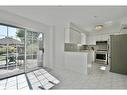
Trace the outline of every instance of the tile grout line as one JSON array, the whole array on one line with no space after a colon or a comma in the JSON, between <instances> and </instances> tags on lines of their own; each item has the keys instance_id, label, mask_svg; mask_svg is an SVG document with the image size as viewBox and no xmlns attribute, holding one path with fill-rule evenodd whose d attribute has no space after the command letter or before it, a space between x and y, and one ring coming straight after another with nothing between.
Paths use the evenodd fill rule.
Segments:
<instances>
[{"instance_id":1,"label":"tile grout line","mask_svg":"<svg viewBox=\"0 0 127 95\"><path fill-rule=\"evenodd\" d=\"M31 83L28 78L27 73L25 73L26 80L29 87L29 89L33 90Z\"/></svg>"},{"instance_id":2,"label":"tile grout line","mask_svg":"<svg viewBox=\"0 0 127 95\"><path fill-rule=\"evenodd\" d=\"M5 84L5 86L4 90L6 90L7 83L8 81L8 77Z\"/></svg>"},{"instance_id":3,"label":"tile grout line","mask_svg":"<svg viewBox=\"0 0 127 95\"><path fill-rule=\"evenodd\" d=\"M43 88L44 88L42 84L34 72L33 71L34 75L39 82Z\"/></svg>"},{"instance_id":4,"label":"tile grout line","mask_svg":"<svg viewBox=\"0 0 127 95\"><path fill-rule=\"evenodd\" d=\"M42 75L43 75L45 79L49 81L48 82L50 82L51 83L48 78L44 76L44 74L48 73L46 72L43 74L43 73L39 71L41 74ZM37 78L38 78L37 75L33 72ZM42 86L43 86L39 79L38 79ZM44 85L48 84L47 82L46 84ZM54 85L54 84L53 83L53 85Z\"/></svg>"},{"instance_id":5,"label":"tile grout line","mask_svg":"<svg viewBox=\"0 0 127 95\"><path fill-rule=\"evenodd\" d=\"M18 76L16 76L16 81L17 91L18 89Z\"/></svg>"}]
</instances>

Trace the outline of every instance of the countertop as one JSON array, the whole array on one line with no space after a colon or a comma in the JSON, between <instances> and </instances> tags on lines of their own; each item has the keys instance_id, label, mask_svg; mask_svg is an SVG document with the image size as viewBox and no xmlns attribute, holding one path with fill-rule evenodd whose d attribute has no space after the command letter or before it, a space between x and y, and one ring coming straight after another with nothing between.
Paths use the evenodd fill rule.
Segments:
<instances>
[{"instance_id":1,"label":"countertop","mask_svg":"<svg viewBox=\"0 0 127 95\"><path fill-rule=\"evenodd\" d=\"M86 53L93 52L93 50L78 50L76 51L63 51L66 52L77 52Z\"/></svg>"}]
</instances>

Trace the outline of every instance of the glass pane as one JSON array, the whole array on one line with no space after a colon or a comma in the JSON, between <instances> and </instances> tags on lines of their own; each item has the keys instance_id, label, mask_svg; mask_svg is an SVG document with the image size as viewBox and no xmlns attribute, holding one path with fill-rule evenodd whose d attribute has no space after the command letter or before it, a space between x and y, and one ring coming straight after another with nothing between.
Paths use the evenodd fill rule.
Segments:
<instances>
[{"instance_id":1,"label":"glass pane","mask_svg":"<svg viewBox=\"0 0 127 95\"><path fill-rule=\"evenodd\" d=\"M27 31L26 34L27 38L26 39L26 69L28 72L29 68L32 68L33 64L32 66L33 60L33 50L32 52L33 45L32 36L32 32L31 31Z\"/></svg>"},{"instance_id":2,"label":"glass pane","mask_svg":"<svg viewBox=\"0 0 127 95\"><path fill-rule=\"evenodd\" d=\"M16 60L17 55L16 50L16 45L9 45L8 48L8 64L7 62L8 68L8 73L10 73L14 72L16 68L16 63L17 65Z\"/></svg>"},{"instance_id":3,"label":"glass pane","mask_svg":"<svg viewBox=\"0 0 127 95\"><path fill-rule=\"evenodd\" d=\"M37 39L35 39L34 38L33 43L32 53L37 55L37 53L39 49L39 43Z\"/></svg>"},{"instance_id":4,"label":"glass pane","mask_svg":"<svg viewBox=\"0 0 127 95\"><path fill-rule=\"evenodd\" d=\"M30 37L31 39L32 35L32 31L27 31L26 36L28 39Z\"/></svg>"},{"instance_id":5,"label":"glass pane","mask_svg":"<svg viewBox=\"0 0 127 95\"><path fill-rule=\"evenodd\" d=\"M17 57L16 58L17 62L16 60L17 64L17 68L22 72L24 72L25 66L24 68L25 64L24 66L25 62L24 64L25 56L25 30L24 29L16 28L16 39L21 43L17 44L16 45L16 49Z\"/></svg>"},{"instance_id":6,"label":"glass pane","mask_svg":"<svg viewBox=\"0 0 127 95\"><path fill-rule=\"evenodd\" d=\"M0 39L3 38L5 38L7 35L7 26L0 25Z\"/></svg>"},{"instance_id":7,"label":"glass pane","mask_svg":"<svg viewBox=\"0 0 127 95\"><path fill-rule=\"evenodd\" d=\"M41 40L43 40L43 33L39 33L38 39Z\"/></svg>"},{"instance_id":8,"label":"glass pane","mask_svg":"<svg viewBox=\"0 0 127 95\"><path fill-rule=\"evenodd\" d=\"M2 78L5 74L6 76L8 72L7 63L7 48L5 38L6 40L7 34L7 26L0 25L0 78Z\"/></svg>"},{"instance_id":9,"label":"glass pane","mask_svg":"<svg viewBox=\"0 0 127 95\"><path fill-rule=\"evenodd\" d=\"M16 34L16 28L10 27L8 27L8 37L15 39L16 39L17 35Z\"/></svg>"},{"instance_id":10,"label":"glass pane","mask_svg":"<svg viewBox=\"0 0 127 95\"><path fill-rule=\"evenodd\" d=\"M37 63L38 61L38 66L43 66L43 61L44 49L44 44L43 46L44 42L44 34L42 33L40 33L38 39L39 49L37 57L38 55L37 59L38 57Z\"/></svg>"},{"instance_id":11,"label":"glass pane","mask_svg":"<svg viewBox=\"0 0 127 95\"><path fill-rule=\"evenodd\" d=\"M4 76L6 73L7 75L7 46L3 45L0 45L0 78Z\"/></svg>"},{"instance_id":12,"label":"glass pane","mask_svg":"<svg viewBox=\"0 0 127 95\"><path fill-rule=\"evenodd\" d=\"M19 73L24 72L24 56L25 50L23 49L25 49L24 45L25 47L24 43L25 39L24 41L25 37L25 31L22 29L12 27L8 27L8 39L9 39L8 43L9 41L8 46L8 73L14 74L18 74Z\"/></svg>"},{"instance_id":13,"label":"glass pane","mask_svg":"<svg viewBox=\"0 0 127 95\"><path fill-rule=\"evenodd\" d=\"M40 33L36 32L33 32L33 36L32 34L33 38L33 39L37 39L38 38Z\"/></svg>"},{"instance_id":14,"label":"glass pane","mask_svg":"<svg viewBox=\"0 0 127 95\"><path fill-rule=\"evenodd\" d=\"M41 66L42 66L42 52L43 54L42 49L39 51L39 48L42 48L42 43L40 46L41 41L43 44L42 39L42 34L37 32L32 32L31 36L32 34L32 37L29 36L29 39L28 36L26 41L27 45L26 43L27 48L26 46L27 50L26 49L27 57L27 64L26 62L27 66L27 70L29 70L27 71L35 69ZM27 34L31 33L29 30Z\"/></svg>"},{"instance_id":15,"label":"glass pane","mask_svg":"<svg viewBox=\"0 0 127 95\"><path fill-rule=\"evenodd\" d=\"M32 54L32 46L33 48L32 38L27 38L26 43L26 54Z\"/></svg>"},{"instance_id":16,"label":"glass pane","mask_svg":"<svg viewBox=\"0 0 127 95\"><path fill-rule=\"evenodd\" d=\"M24 29L16 28L16 36L20 38L24 38L25 36L25 30Z\"/></svg>"},{"instance_id":17,"label":"glass pane","mask_svg":"<svg viewBox=\"0 0 127 95\"><path fill-rule=\"evenodd\" d=\"M1 77L5 77L14 75L24 72L24 57L25 49L24 51L25 47L24 46L25 42L24 44L25 38L25 31L22 29L20 29L18 28L5 26L4 29L2 26L1 31L5 31L3 32L4 33L0 32L1 33L0 38L3 38L1 39L0 40L0 47L1 45L0 50L0 74L4 74L0 76Z\"/></svg>"}]
</instances>

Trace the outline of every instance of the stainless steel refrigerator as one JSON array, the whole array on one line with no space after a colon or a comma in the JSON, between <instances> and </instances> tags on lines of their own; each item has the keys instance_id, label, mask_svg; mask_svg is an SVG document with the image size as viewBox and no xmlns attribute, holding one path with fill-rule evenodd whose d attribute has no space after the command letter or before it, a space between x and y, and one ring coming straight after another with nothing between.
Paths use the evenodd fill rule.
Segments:
<instances>
[{"instance_id":1,"label":"stainless steel refrigerator","mask_svg":"<svg viewBox=\"0 0 127 95\"><path fill-rule=\"evenodd\" d=\"M111 64L110 62L110 71L113 72L123 74L127 74L127 34L123 34L121 35L111 35L110 38L110 51L111 49L110 54L111 52L110 56L111 54L110 60Z\"/></svg>"}]
</instances>

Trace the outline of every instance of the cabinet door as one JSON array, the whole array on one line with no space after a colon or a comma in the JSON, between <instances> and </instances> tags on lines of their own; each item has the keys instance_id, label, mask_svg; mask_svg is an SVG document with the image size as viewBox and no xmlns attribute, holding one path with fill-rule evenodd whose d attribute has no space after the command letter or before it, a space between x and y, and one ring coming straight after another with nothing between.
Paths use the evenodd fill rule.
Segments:
<instances>
[{"instance_id":1,"label":"cabinet door","mask_svg":"<svg viewBox=\"0 0 127 95\"><path fill-rule=\"evenodd\" d=\"M87 44L90 45L96 45L96 40L94 36L90 36L87 40Z\"/></svg>"},{"instance_id":2,"label":"cabinet door","mask_svg":"<svg viewBox=\"0 0 127 95\"><path fill-rule=\"evenodd\" d=\"M81 33L81 44L86 44L86 35L83 33Z\"/></svg>"},{"instance_id":3,"label":"cabinet door","mask_svg":"<svg viewBox=\"0 0 127 95\"><path fill-rule=\"evenodd\" d=\"M81 34L79 32L71 30L70 33L70 42L73 43L80 44L81 42Z\"/></svg>"},{"instance_id":4,"label":"cabinet door","mask_svg":"<svg viewBox=\"0 0 127 95\"><path fill-rule=\"evenodd\" d=\"M70 43L70 29L69 28L65 28L65 43Z\"/></svg>"}]
</instances>

